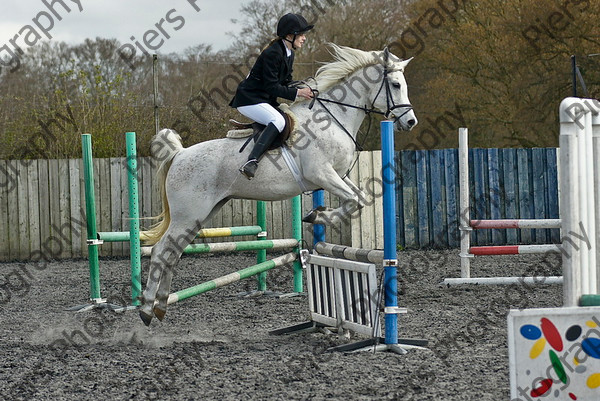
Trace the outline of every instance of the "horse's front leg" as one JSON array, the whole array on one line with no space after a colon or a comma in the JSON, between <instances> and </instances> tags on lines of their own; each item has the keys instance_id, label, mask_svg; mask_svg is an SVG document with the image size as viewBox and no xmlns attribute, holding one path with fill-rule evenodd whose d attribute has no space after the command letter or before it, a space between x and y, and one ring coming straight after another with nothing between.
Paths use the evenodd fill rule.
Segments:
<instances>
[{"instance_id":1,"label":"horse's front leg","mask_svg":"<svg viewBox=\"0 0 600 401\"><path fill-rule=\"evenodd\" d=\"M367 204L367 197L365 193L351 180L347 176L343 178L343 180L352 190L358 196L361 207Z\"/></svg>"},{"instance_id":2,"label":"horse's front leg","mask_svg":"<svg viewBox=\"0 0 600 401\"><path fill-rule=\"evenodd\" d=\"M341 206L335 209L327 208L321 208L313 209L308 215L304 217L303 221L313 224L322 224L331 225L336 224L343 220L346 216L349 216L364 206L366 197L362 191L347 177L343 179L331 168L324 171L320 171L318 177L306 178L332 194L340 197Z\"/></svg>"}]
</instances>

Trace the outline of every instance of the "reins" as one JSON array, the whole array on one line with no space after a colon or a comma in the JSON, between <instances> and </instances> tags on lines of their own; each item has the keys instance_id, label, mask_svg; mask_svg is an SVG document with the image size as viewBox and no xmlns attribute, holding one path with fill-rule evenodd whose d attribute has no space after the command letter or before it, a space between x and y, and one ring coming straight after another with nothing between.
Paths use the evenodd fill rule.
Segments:
<instances>
[{"instance_id":1,"label":"reins","mask_svg":"<svg viewBox=\"0 0 600 401\"><path fill-rule=\"evenodd\" d=\"M395 104L391 91L388 75L390 71L387 66L387 63L389 55L386 51L384 54L383 75L383 79L370 107L364 106L358 106L336 100L324 98L319 96L319 90L311 87L309 83L305 81L298 82L305 85L310 89L314 95L308 107L311 111L316 102L331 116L336 123L346 134L353 142L357 151L362 151L363 147L330 110L325 103L333 104L345 107L363 111L368 118L372 113L384 116L388 120L392 114L393 110L404 107L406 110L398 116L394 116L393 122L396 123L413 108L411 104ZM375 101L379 96L383 88L385 88L386 98L386 111L381 111L374 108ZM345 177L349 174L358 160L358 153L357 156L343 177Z\"/></svg>"},{"instance_id":2,"label":"reins","mask_svg":"<svg viewBox=\"0 0 600 401\"><path fill-rule=\"evenodd\" d=\"M321 106L333 119L337 123L353 142L355 146L356 150L361 151L364 149L357 141L354 137L346 128L335 116L327 107L323 102L327 102L334 103L340 105L359 109L363 109L363 108L331 100L318 97L318 90L313 89L309 87L313 93L317 92L317 96L314 96L309 106L310 111L314 105L315 101L318 101Z\"/></svg>"},{"instance_id":3,"label":"reins","mask_svg":"<svg viewBox=\"0 0 600 401\"><path fill-rule=\"evenodd\" d=\"M386 51L384 61L383 79L376 95L373 100L371 107L363 106L358 106L331 99L324 98L319 96L319 90L310 86L306 81L301 81L315 94L308 107L311 111L317 101L321 106L333 119L338 125L351 139L355 145L357 151L363 151L362 146L358 143L354 137L326 106L325 102L363 111L368 116L372 113L382 115L388 120L392 114L393 110L400 108L407 108L404 112L398 116L394 116L393 122L396 123L413 108L411 104L395 104L391 91L388 75L390 71L387 66L388 55ZM385 88L386 98L386 111L381 111L374 108L374 103L379 96L383 88Z\"/></svg>"}]
</instances>

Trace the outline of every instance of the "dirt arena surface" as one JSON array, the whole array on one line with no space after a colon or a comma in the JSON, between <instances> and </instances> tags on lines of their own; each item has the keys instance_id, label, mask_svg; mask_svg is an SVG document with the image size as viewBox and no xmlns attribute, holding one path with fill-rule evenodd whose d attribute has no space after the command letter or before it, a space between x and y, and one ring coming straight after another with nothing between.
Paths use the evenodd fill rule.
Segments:
<instances>
[{"instance_id":1,"label":"dirt arena surface","mask_svg":"<svg viewBox=\"0 0 600 401\"><path fill-rule=\"evenodd\" d=\"M342 337L315 333L274 336L267 334L270 330L306 321L308 308L306 297L282 298L238 298L235 293L256 288L253 278L170 306L164 322L153 321L149 328L145 327L135 311L118 314L109 311L67 312L65 308L86 302L89 293L88 268L85 260L33 264L0 263L1 290L0 319L0 399L13 400L214 400L509 400L509 379L506 316L510 308L554 307L562 304L561 285L441 288L438 284L443 278L460 276L458 250L441 251L406 251L398 253L402 279L399 305L408 307L409 313L399 318L399 336L429 339L429 350L410 350L407 355L365 352L349 354L324 352L329 347L350 341ZM476 258L472 264L472 274L482 276L543 274L560 275L560 262L557 255L519 255ZM181 289L254 264L255 256L251 254L222 256L184 257L178 265L173 289ZM121 304L122 293L129 297L127 260L105 260L101 260L101 293L110 301ZM270 289L286 292L291 290L291 268L285 267L269 272Z\"/></svg>"}]
</instances>

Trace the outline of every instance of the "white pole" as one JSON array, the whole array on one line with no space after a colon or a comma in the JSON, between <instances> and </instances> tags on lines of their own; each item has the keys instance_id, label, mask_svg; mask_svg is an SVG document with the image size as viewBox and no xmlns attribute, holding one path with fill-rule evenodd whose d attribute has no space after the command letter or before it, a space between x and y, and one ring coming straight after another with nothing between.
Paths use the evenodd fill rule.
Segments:
<instances>
[{"instance_id":1,"label":"white pole","mask_svg":"<svg viewBox=\"0 0 600 401\"><path fill-rule=\"evenodd\" d=\"M495 220L474 220L470 222L472 229L516 229L537 228L542 229L561 228L561 223L560 219L499 219Z\"/></svg>"},{"instance_id":2,"label":"white pole","mask_svg":"<svg viewBox=\"0 0 600 401\"><path fill-rule=\"evenodd\" d=\"M586 294L597 294L597 286L595 244L596 232L595 228L594 191L594 171L592 131L592 113L589 112L585 114L585 158L586 166L584 174L585 180L585 186L580 189L584 192L580 193L586 197L586 201L587 211L584 222L586 232L591 240L589 249L584 241L580 242L587 254L587 262L588 278Z\"/></svg>"},{"instance_id":3,"label":"white pole","mask_svg":"<svg viewBox=\"0 0 600 401\"><path fill-rule=\"evenodd\" d=\"M561 284L563 283L563 276L540 276L538 277L484 277L462 278L446 278L440 285L451 287L449 286L468 285L474 284L483 285L521 285L525 284L530 285L538 285Z\"/></svg>"},{"instance_id":4,"label":"white pole","mask_svg":"<svg viewBox=\"0 0 600 401\"><path fill-rule=\"evenodd\" d=\"M561 189L561 205L562 239L563 255L562 259L563 271L563 303L565 307L578 306L578 300L581 294L581 280L579 255L578 248L579 244L568 233L577 228L577 222L580 221L578 191L578 158L577 139L578 129L577 124L578 120L574 120L574 105L580 101L575 98L567 98L561 102L559 114L560 122L560 134L559 141Z\"/></svg>"},{"instance_id":5,"label":"white pole","mask_svg":"<svg viewBox=\"0 0 600 401\"><path fill-rule=\"evenodd\" d=\"M595 250L596 265L594 266L596 273L596 294L600 288L600 258L599 254L600 248L600 217L598 211L600 211L600 160L597 159L600 157L600 113L595 113L592 117L592 146L593 152L592 156L593 162L593 170L594 178L593 183L594 203L594 209L596 213L595 220L595 226L596 240L594 244Z\"/></svg>"},{"instance_id":6,"label":"white pole","mask_svg":"<svg viewBox=\"0 0 600 401\"><path fill-rule=\"evenodd\" d=\"M469 191L469 182L468 143L468 128L459 128L459 218L460 242L461 278L470 278L470 258L473 256L469 254L470 244L470 235L472 230L470 226Z\"/></svg>"},{"instance_id":7,"label":"white pole","mask_svg":"<svg viewBox=\"0 0 600 401\"><path fill-rule=\"evenodd\" d=\"M577 182L575 190L579 195L578 210L579 208L580 218L574 222L572 229L577 226L580 221L587 232L588 218L588 196L581 190L587 187L587 164L586 139L587 113L582 113L577 128L577 169L578 169L576 177ZM582 293L589 293L589 264L587 248L581 247L581 243L578 239L574 238L578 245L581 257L580 261L581 265L581 289ZM572 231L580 234L581 230ZM570 235L568 231L565 235Z\"/></svg>"}]
</instances>

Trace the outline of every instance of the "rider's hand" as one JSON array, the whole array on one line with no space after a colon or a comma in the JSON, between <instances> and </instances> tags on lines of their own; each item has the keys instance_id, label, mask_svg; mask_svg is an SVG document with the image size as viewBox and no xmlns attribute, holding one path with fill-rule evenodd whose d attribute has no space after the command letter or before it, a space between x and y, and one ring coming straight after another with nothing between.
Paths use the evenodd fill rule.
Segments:
<instances>
[{"instance_id":1,"label":"rider's hand","mask_svg":"<svg viewBox=\"0 0 600 401\"><path fill-rule=\"evenodd\" d=\"M301 97L306 99L310 99L313 97L313 93L311 89L307 87L303 88L299 88L297 92L297 97Z\"/></svg>"}]
</instances>

